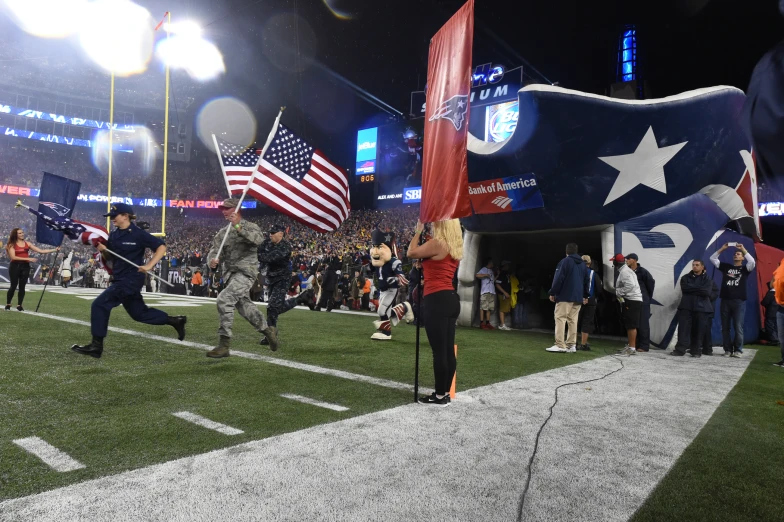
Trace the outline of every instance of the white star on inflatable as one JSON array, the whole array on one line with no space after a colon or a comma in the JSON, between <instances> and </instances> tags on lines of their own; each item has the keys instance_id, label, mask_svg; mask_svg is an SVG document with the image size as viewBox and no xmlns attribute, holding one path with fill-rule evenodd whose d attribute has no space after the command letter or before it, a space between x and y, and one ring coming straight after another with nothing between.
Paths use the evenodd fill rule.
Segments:
<instances>
[{"instance_id":1,"label":"white star on inflatable","mask_svg":"<svg viewBox=\"0 0 784 522\"><path fill-rule=\"evenodd\" d=\"M604 206L624 195L640 184L644 185L666 194L666 181L663 167L689 142L683 142L675 145L659 148L651 126L645 135L634 153L624 155L601 157L599 159L618 170L619 174L605 201Z\"/></svg>"}]
</instances>

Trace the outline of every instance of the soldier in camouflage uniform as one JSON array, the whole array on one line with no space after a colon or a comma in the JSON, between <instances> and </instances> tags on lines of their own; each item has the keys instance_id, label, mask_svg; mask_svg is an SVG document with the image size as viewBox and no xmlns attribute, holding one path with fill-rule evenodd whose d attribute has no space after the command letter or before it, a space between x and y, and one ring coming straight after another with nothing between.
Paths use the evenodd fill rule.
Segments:
<instances>
[{"instance_id":1,"label":"soldier in camouflage uniform","mask_svg":"<svg viewBox=\"0 0 784 522\"><path fill-rule=\"evenodd\" d=\"M267 340L272 351L277 350L277 336L274 328L268 326L264 317L250 298L250 291L258 275L258 267L256 259L256 251L264 238L258 226L242 218L237 207L238 200L226 199L219 208L230 224L220 230L213 239L212 246L207 258L211 267L215 269L220 262L222 266L225 287L217 297L217 306L220 317L220 325L218 331L220 339L219 346L208 352L207 356L213 358L228 357L235 309L259 331ZM215 258L228 228L231 229L219 259Z\"/></svg>"},{"instance_id":2,"label":"soldier in camouflage uniform","mask_svg":"<svg viewBox=\"0 0 784 522\"><path fill-rule=\"evenodd\" d=\"M270 326L277 328L277 318L281 314L300 304L305 304L313 309L313 290L304 291L295 299L285 300L288 290L291 277L290 261L291 251L290 243L284 239L284 228L279 225L273 225L269 231L269 239L265 240L258 249L258 259L262 267L262 273L266 272L269 283L269 303L267 311L267 316ZM263 339L261 344L269 344Z\"/></svg>"}]
</instances>

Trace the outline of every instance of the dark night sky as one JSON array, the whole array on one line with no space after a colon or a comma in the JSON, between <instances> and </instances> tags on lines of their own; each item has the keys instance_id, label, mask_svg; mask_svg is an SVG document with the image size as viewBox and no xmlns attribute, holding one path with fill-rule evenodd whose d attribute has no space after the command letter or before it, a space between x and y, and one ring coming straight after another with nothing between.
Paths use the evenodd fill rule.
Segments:
<instances>
[{"instance_id":1,"label":"dark night sky","mask_svg":"<svg viewBox=\"0 0 784 522\"><path fill-rule=\"evenodd\" d=\"M407 114L410 92L424 85L427 68L428 40L462 4L462 0L387 1L329 0L329 4L338 11L352 13L352 19L338 19L321 0L266 0L262 2L231 2L211 13L217 20L207 28L223 50L229 72L224 80L213 86L215 93L230 94L232 90L256 108L260 122L273 117L276 107L285 103L290 109L288 120L337 158L353 148L353 133L381 111L360 98L347 81ZM497 62L509 67L528 62L548 79L568 88L603 94L614 79L617 38L624 23L637 24L641 72L648 81L652 97L662 97L697 88L725 84L745 89L756 61L784 35L784 23L775 0L667 0L644 3L655 7L640 7L641 2L565 0L535 1L476 0L474 63ZM299 62L297 66L296 35L299 35Z\"/></svg>"}]
</instances>

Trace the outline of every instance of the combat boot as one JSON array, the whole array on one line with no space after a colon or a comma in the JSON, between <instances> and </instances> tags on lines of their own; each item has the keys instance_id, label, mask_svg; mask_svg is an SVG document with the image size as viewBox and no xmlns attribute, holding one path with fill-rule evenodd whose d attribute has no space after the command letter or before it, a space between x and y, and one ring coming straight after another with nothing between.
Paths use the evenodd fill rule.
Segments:
<instances>
[{"instance_id":1,"label":"combat boot","mask_svg":"<svg viewBox=\"0 0 784 522\"><path fill-rule=\"evenodd\" d=\"M85 355L88 355L94 358L100 358L102 354L103 348L103 337L93 336L93 339L91 343L87 345L73 345L71 348L74 352Z\"/></svg>"},{"instance_id":2,"label":"combat boot","mask_svg":"<svg viewBox=\"0 0 784 522\"><path fill-rule=\"evenodd\" d=\"M269 345L271 351L277 351L279 345L278 341L276 327L269 326L261 332L265 336L261 339L260 344L265 345Z\"/></svg>"},{"instance_id":3,"label":"combat boot","mask_svg":"<svg viewBox=\"0 0 784 522\"><path fill-rule=\"evenodd\" d=\"M167 324L174 327L178 334L178 340L183 341L186 334L185 330L185 326L187 322L187 316L169 316L167 320Z\"/></svg>"},{"instance_id":4,"label":"combat boot","mask_svg":"<svg viewBox=\"0 0 784 522\"><path fill-rule=\"evenodd\" d=\"M206 356L212 358L218 358L229 357L230 353L229 349L230 345L230 337L220 336L219 345L215 348L207 352Z\"/></svg>"}]
</instances>

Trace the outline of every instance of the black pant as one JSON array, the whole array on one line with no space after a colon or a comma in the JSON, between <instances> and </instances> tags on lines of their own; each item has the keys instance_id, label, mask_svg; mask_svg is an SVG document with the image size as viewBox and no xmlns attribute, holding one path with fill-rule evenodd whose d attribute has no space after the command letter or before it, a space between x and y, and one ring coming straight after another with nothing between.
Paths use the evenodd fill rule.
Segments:
<instances>
[{"instance_id":1,"label":"black pant","mask_svg":"<svg viewBox=\"0 0 784 522\"><path fill-rule=\"evenodd\" d=\"M333 297L334 293L334 289L330 290L322 289L321 296L315 308L319 310L323 307L326 307L327 311L330 311L334 308L335 304Z\"/></svg>"},{"instance_id":2,"label":"black pant","mask_svg":"<svg viewBox=\"0 0 784 522\"><path fill-rule=\"evenodd\" d=\"M21 306L24 299L26 286L30 272L30 266L29 262L12 261L9 266L10 287L7 293L7 304L10 305L18 285L19 290L18 299L18 305Z\"/></svg>"},{"instance_id":3,"label":"black pant","mask_svg":"<svg viewBox=\"0 0 784 522\"><path fill-rule=\"evenodd\" d=\"M678 339L675 350L681 353L685 353L687 349L694 355L701 354L704 341L706 328L710 328L709 323L710 319L708 313L699 312L695 312L688 310L679 310L678 315Z\"/></svg>"},{"instance_id":4,"label":"black pant","mask_svg":"<svg viewBox=\"0 0 784 522\"><path fill-rule=\"evenodd\" d=\"M286 312L296 306L296 299L285 300L290 282L289 278L280 279L270 280L269 285L269 302L267 310L267 321L271 327L277 327L277 320L279 315Z\"/></svg>"},{"instance_id":5,"label":"black pant","mask_svg":"<svg viewBox=\"0 0 784 522\"><path fill-rule=\"evenodd\" d=\"M643 303L641 307L639 325L637 329L636 348L645 349L650 349L650 327L649 322L651 314L651 307L650 303Z\"/></svg>"},{"instance_id":6,"label":"black pant","mask_svg":"<svg viewBox=\"0 0 784 522\"><path fill-rule=\"evenodd\" d=\"M435 382L435 390L438 395L443 395L449 392L456 369L456 359L454 351L455 323L460 311L460 303L456 292L449 290L445 290L424 296L424 306L428 311L424 318L425 329L433 354L433 359Z\"/></svg>"}]
</instances>

